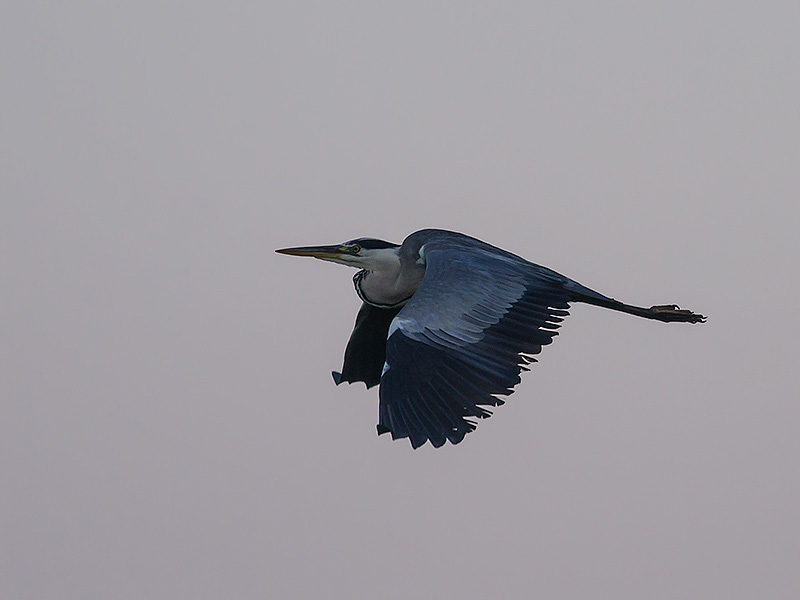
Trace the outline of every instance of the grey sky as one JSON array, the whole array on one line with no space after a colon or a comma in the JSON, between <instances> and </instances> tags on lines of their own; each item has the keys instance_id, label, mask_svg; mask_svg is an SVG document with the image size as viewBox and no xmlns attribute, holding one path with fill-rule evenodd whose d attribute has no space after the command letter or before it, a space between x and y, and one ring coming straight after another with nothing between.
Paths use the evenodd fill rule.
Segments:
<instances>
[{"instance_id":1,"label":"grey sky","mask_svg":"<svg viewBox=\"0 0 800 600\"><path fill-rule=\"evenodd\" d=\"M798 389L800 166L800 6L795 3L249 3L8 3L0 20L0 278L0 594L4 599L343 598L797 598L800 594L800 456ZM459 446L417 450L375 435L377 392L332 384L359 304L346 268L273 254L274 248L375 236L399 242L411 231L432 226L462 231L506 248L628 303L678 303L710 316L703 326L667 325L580 305L508 402Z\"/></svg>"}]
</instances>

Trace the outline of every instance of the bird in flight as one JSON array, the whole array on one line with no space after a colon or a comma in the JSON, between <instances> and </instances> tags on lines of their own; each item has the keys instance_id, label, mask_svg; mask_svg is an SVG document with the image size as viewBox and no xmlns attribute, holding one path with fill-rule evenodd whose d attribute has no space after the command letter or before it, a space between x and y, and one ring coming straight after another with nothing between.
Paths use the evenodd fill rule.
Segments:
<instances>
[{"instance_id":1,"label":"bird in flight","mask_svg":"<svg viewBox=\"0 0 800 600\"><path fill-rule=\"evenodd\" d=\"M297 256L308 256L360 269L352 279L362 304L346 349L342 372L332 372L335 384L364 382L368 388L380 384L378 434L390 433L393 439L408 438L415 449L429 441L437 449L447 442L457 444L476 427L476 421L492 414L486 407L500 406L520 381L520 375L544 346L551 343L572 302L581 302L664 322L701 323L706 317L674 305L657 305L646 308L625 304L597 292L554 271L467 235L429 228L410 234L401 245L371 238L360 238L340 244L279 249L278 253Z\"/></svg>"}]
</instances>

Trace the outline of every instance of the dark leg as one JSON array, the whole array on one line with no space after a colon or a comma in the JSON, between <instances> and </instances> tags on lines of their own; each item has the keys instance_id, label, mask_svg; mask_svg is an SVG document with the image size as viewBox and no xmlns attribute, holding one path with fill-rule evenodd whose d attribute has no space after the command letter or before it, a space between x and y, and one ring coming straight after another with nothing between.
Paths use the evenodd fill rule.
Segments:
<instances>
[{"instance_id":1,"label":"dark leg","mask_svg":"<svg viewBox=\"0 0 800 600\"><path fill-rule=\"evenodd\" d=\"M659 320L663 322L677 322L700 323L706 321L706 317L701 314L695 313L689 310L681 309L676 305L656 305L646 308L625 304L603 295L570 280L565 286L571 302L582 302L650 319Z\"/></svg>"}]
</instances>

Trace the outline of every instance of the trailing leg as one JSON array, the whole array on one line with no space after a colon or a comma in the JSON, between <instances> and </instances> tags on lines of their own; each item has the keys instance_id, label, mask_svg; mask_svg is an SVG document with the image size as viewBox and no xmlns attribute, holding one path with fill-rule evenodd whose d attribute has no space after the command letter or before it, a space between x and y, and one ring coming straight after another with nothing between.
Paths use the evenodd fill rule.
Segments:
<instances>
[{"instance_id":1,"label":"trailing leg","mask_svg":"<svg viewBox=\"0 0 800 600\"><path fill-rule=\"evenodd\" d=\"M568 293L570 302L582 302L650 319L658 320L664 322L677 322L700 323L706 321L706 317L699 313L695 313L690 310L681 309L676 305L672 304L662 305L655 305L648 308L625 304L614 299L607 297L576 282L570 280L564 286Z\"/></svg>"}]
</instances>

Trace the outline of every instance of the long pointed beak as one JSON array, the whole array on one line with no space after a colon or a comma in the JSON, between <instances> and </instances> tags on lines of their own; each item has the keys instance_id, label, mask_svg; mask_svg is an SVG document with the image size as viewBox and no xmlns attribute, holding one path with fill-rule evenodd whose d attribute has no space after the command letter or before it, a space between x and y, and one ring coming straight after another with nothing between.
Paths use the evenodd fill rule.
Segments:
<instances>
[{"instance_id":1,"label":"long pointed beak","mask_svg":"<svg viewBox=\"0 0 800 600\"><path fill-rule=\"evenodd\" d=\"M344 246L338 245L295 247L282 249L278 249L274 252L282 254L297 256L307 256L322 259L331 259L338 258L349 253Z\"/></svg>"}]
</instances>

